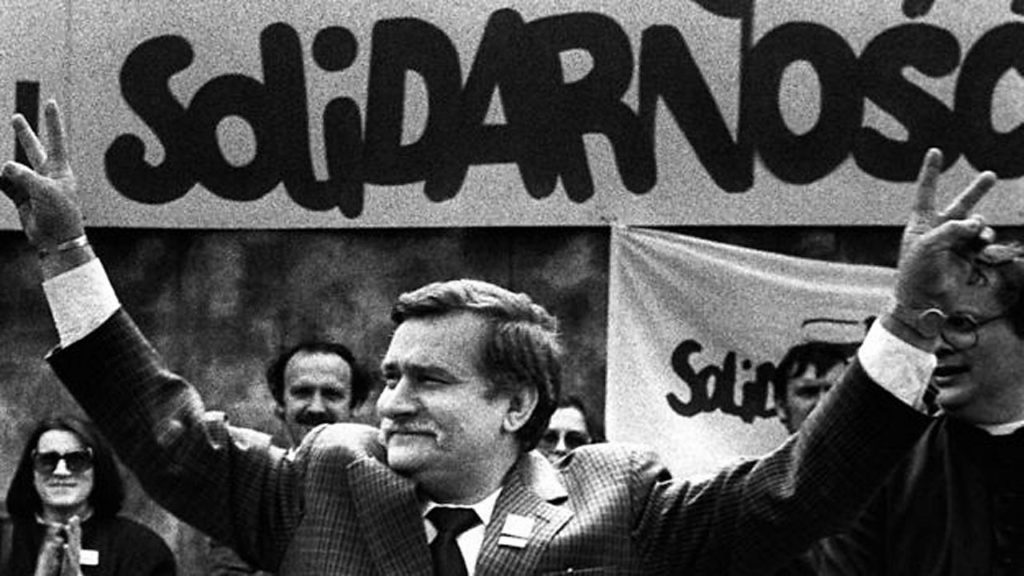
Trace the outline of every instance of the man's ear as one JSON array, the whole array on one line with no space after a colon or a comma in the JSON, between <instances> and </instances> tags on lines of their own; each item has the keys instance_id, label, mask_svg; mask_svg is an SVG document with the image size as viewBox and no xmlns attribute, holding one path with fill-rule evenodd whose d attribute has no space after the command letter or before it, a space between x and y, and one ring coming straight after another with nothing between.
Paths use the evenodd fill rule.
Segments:
<instances>
[{"instance_id":1,"label":"man's ear","mask_svg":"<svg viewBox=\"0 0 1024 576\"><path fill-rule=\"evenodd\" d=\"M527 385L523 385L515 392L510 397L510 403L503 422L503 428L506 432L514 433L523 427L530 418L537 406L539 397L536 387Z\"/></svg>"},{"instance_id":2,"label":"man's ear","mask_svg":"<svg viewBox=\"0 0 1024 576\"><path fill-rule=\"evenodd\" d=\"M276 404L273 411L275 416L283 422L285 421L285 410L283 406L279 404Z\"/></svg>"}]
</instances>

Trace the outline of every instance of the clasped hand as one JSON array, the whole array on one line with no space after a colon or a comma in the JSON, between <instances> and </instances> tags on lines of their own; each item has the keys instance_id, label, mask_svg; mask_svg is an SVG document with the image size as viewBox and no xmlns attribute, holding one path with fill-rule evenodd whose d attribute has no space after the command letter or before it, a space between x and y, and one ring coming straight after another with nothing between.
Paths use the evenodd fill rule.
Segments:
<instances>
[{"instance_id":1,"label":"clasped hand","mask_svg":"<svg viewBox=\"0 0 1024 576\"><path fill-rule=\"evenodd\" d=\"M73 516L66 525L49 525L38 557L34 576L81 576L80 562L81 548L81 525L79 517Z\"/></svg>"}]
</instances>

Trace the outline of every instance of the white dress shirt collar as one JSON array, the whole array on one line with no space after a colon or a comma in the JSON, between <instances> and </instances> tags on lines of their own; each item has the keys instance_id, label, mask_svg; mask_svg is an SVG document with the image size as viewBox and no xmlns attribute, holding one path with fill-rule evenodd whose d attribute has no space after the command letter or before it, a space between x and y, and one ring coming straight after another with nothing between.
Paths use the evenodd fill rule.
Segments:
<instances>
[{"instance_id":1,"label":"white dress shirt collar","mask_svg":"<svg viewBox=\"0 0 1024 576\"><path fill-rule=\"evenodd\" d=\"M481 501L469 506L458 506L442 505L429 500L423 505L422 514L428 543L432 542L438 533L433 524L426 517L430 510L438 506L469 508L473 509L481 519L481 523L467 530L455 538L467 567L468 576L474 576L476 563L480 553L486 529L493 515L497 500L501 491L501 487Z\"/></svg>"}]
</instances>

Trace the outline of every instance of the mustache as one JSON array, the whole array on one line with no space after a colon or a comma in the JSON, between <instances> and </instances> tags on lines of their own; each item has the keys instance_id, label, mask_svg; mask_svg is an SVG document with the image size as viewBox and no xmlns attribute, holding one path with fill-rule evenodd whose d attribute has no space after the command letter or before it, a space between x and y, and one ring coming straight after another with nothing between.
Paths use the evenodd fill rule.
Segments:
<instances>
[{"instance_id":1,"label":"mustache","mask_svg":"<svg viewBox=\"0 0 1024 576\"><path fill-rule=\"evenodd\" d=\"M329 414L318 414L300 413L296 415L294 420L296 424L308 426L314 426L322 424L331 424L337 422L337 418Z\"/></svg>"}]
</instances>

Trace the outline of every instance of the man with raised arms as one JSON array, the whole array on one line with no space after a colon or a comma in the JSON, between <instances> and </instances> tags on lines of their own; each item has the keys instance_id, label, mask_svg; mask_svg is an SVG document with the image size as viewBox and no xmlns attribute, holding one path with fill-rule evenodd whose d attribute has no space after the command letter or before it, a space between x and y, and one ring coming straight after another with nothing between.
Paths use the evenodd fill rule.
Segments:
<instances>
[{"instance_id":1,"label":"man with raised arms","mask_svg":"<svg viewBox=\"0 0 1024 576\"><path fill-rule=\"evenodd\" d=\"M920 437L930 418L910 408L934 368L939 337L921 326L955 300L968 282L971 266L960 255L994 239L992 230L967 213L995 182L991 172L979 176L943 213L933 207L942 155L927 155L913 212L905 234L894 304L875 324L842 381L798 432L772 454L729 467L697 482L671 478L650 450L610 443L581 447L553 466L534 450L559 397L561 351L555 318L528 297L481 281L459 280L431 284L398 297L392 315L397 326L381 367L387 384L377 403L381 429L337 423L311 431L291 458L255 431L232 427L220 414L207 414L195 389L171 371L124 311L87 240L59 113L52 101L43 110L48 141L45 148L20 115L12 123L32 165L4 164L2 187L15 204L29 241L40 251L44 287L61 343L48 359L61 380L100 427L155 500L189 523L230 544L264 568L282 575L369 574L536 574L600 571L628 574L742 575L770 573L820 538L844 529Z\"/></svg>"}]
</instances>

